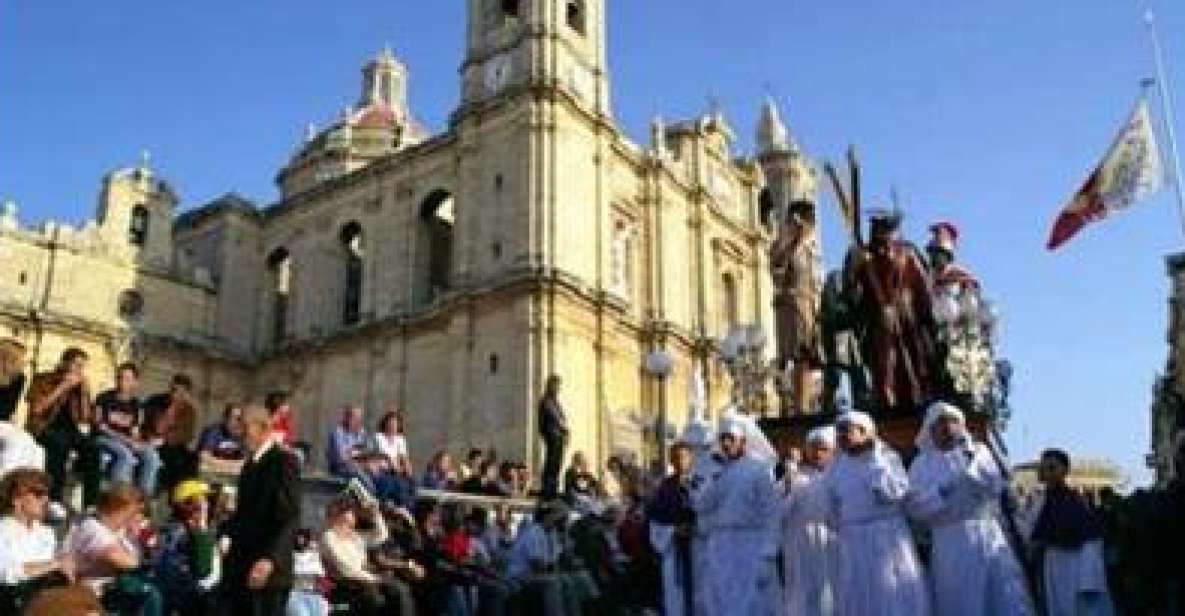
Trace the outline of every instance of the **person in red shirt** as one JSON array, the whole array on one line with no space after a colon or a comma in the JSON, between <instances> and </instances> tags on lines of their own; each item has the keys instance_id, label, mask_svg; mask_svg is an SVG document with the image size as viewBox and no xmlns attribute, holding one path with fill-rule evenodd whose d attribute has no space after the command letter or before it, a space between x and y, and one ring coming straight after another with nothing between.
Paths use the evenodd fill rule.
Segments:
<instances>
[{"instance_id":1,"label":"person in red shirt","mask_svg":"<svg viewBox=\"0 0 1185 616\"><path fill-rule=\"evenodd\" d=\"M284 391L272 391L265 398L265 406L271 418L273 441L290 449L296 453L302 466L309 457L310 447L307 442L295 440L297 433L294 412L290 403L289 394Z\"/></svg>"}]
</instances>

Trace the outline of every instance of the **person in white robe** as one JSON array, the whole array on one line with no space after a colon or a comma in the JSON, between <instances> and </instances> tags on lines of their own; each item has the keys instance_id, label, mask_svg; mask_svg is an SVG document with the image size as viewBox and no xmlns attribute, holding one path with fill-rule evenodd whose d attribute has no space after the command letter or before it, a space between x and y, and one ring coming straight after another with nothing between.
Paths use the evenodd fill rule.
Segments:
<instances>
[{"instance_id":1,"label":"person in white robe","mask_svg":"<svg viewBox=\"0 0 1185 616\"><path fill-rule=\"evenodd\" d=\"M693 601L694 605L693 616L712 616L715 603L712 581L714 577L712 570L712 561L709 549L709 539L712 523L710 513L698 510L695 514L695 527L691 542L692 562L692 576L694 583ZM715 474L720 470L720 463L712 452L714 433L711 425L696 414L685 427L681 440L690 447L694 455L694 461L691 473L691 485L698 485Z\"/></svg>"},{"instance_id":2,"label":"person in white robe","mask_svg":"<svg viewBox=\"0 0 1185 616\"><path fill-rule=\"evenodd\" d=\"M1108 590L1103 553L1103 539L1101 523L1081 496L1065 484L1070 468L1070 459L1067 453L1057 448L1042 452L1038 468L1038 479L1045 486L1023 517L1032 549L1040 555L1046 616L1110 616L1115 612Z\"/></svg>"},{"instance_id":3,"label":"person in white robe","mask_svg":"<svg viewBox=\"0 0 1185 616\"><path fill-rule=\"evenodd\" d=\"M985 445L974 441L966 430L964 414L956 407L943 401L930 406L917 439L918 453L909 470L910 484L914 492L909 509L914 518L931 531L930 577L933 589L933 606L936 614L957 614L961 616L1028 616L1035 613L1021 565L1000 524L1000 499L1006 486L997 464Z\"/></svg>"},{"instance_id":4,"label":"person in white robe","mask_svg":"<svg viewBox=\"0 0 1185 616\"><path fill-rule=\"evenodd\" d=\"M692 487L692 503L697 515L702 513L711 517L711 529L708 539L713 607L709 612L714 615L741 614L748 616L771 616L777 612L778 588L775 562L778 543L776 535L777 498L773 478L773 451L751 417L730 413L722 417L718 434L721 462L721 470Z\"/></svg>"},{"instance_id":5,"label":"person in white robe","mask_svg":"<svg viewBox=\"0 0 1185 616\"><path fill-rule=\"evenodd\" d=\"M820 616L832 614L834 609L833 586L838 555L838 545L834 530L828 524L829 501L824 482L824 473L834 454L835 446L835 429L831 426L813 429L807 436L802 461L791 466L783 480L782 516L782 548L785 586L783 594L783 613L787 616L809 615Z\"/></svg>"},{"instance_id":6,"label":"person in white robe","mask_svg":"<svg viewBox=\"0 0 1185 616\"><path fill-rule=\"evenodd\" d=\"M867 414L853 411L840 416L837 422L837 440L841 453L828 470L824 479L830 503L830 517L839 537L839 563L836 581L836 614L840 616L927 616L930 612L929 591L903 508L910 493L909 479L896 453L877 439L875 424Z\"/></svg>"}]
</instances>

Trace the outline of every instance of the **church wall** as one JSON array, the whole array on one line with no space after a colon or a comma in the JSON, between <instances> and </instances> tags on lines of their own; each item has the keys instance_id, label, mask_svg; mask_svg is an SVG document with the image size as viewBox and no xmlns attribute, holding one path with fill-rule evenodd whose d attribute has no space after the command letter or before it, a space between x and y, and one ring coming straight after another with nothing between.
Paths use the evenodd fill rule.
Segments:
<instances>
[{"instance_id":1,"label":"church wall","mask_svg":"<svg viewBox=\"0 0 1185 616\"><path fill-rule=\"evenodd\" d=\"M604 245L601 235L606 221L602 219L605 211L600 205L598 183L601 167L594 162L597 156L596 135L583 123L570 116L565 105L555 111L557 124L554 136L555 144L553 178L548 178L549 190L554 191L554 211L549 216L555 243L548 248L554 251L555 262L564 272L576 276L585 284L595 288L600 282L601 256L598 249ZM551 204L544 204L544 211L548 211Z\"/></svg>"},{"instance_id":2,"label":"church wall","mask_svg":"<svg viewBox=\"0 0 1185 616\"><path fill-rule=\"evenodd\" d=\"M263 284L264 258L260 248L260 229L255 221L246 220L236 213L230 213L218 217L195 229L188 229L175 234L178 258L182 264L206 268L218 290L213 317L213 332L225 346L242 355L248 355L257 349L258 298Z\"/></svg>"}]
</instances>

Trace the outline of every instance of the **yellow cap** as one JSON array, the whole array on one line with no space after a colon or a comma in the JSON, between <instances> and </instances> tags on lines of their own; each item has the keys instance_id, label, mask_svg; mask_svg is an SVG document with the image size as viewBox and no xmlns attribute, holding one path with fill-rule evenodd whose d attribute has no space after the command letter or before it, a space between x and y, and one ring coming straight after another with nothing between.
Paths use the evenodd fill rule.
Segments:
<instances>
[{"instance_id":1,"label":"yellow cap","mask_svg":"<svg viewBox=\"0 0 1185 616\"><path fill-rule=\"evenodd\" d=\"M209 486L204 482L192 479L180 482L174 489L172 493L172 502L177 503L181 503L193 498L204 497L209 493Z\"/></svg>"}]
</instances>

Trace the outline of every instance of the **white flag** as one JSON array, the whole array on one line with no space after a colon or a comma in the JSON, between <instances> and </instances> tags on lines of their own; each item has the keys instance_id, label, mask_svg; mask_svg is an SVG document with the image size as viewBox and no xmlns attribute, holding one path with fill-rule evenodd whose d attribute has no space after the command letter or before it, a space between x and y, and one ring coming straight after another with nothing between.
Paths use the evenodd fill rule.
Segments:
<instances>
[{"instance_id":1,"label":"white flag","mask_svg":"<svg viewBox=\"0 0 1185 616\"><path fill-rule=\"evenodd\" d=\"M1054 222L1047 245L1050 250L1057 249L1087 224L1106 218L1111 213L1122 210L1158 191L1163 186L1164 172L1146 100L1141 97L1127 122L1122 128L1105 156Z\"/></svg>"},{"instance_id":2,"label":"white flag","mask_svg":"<svg viewBox=\"0 0 1185 616\"><path fill-rule=\"evenodd\" d=\"M1146 99L1141 97L1128 122L1117 138L1102 163L1099 190L1104 206L1110 211L1125 209L1134 203L1155 193L1162 187L1164 173Z\"/></svg>"}]
</instances>

